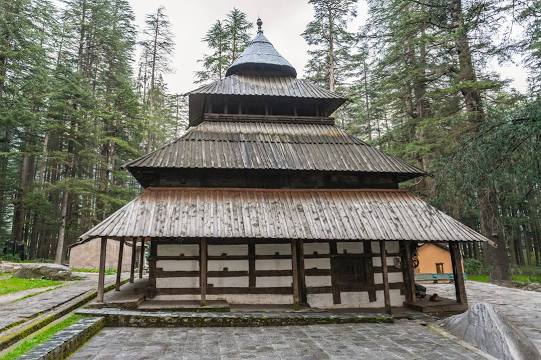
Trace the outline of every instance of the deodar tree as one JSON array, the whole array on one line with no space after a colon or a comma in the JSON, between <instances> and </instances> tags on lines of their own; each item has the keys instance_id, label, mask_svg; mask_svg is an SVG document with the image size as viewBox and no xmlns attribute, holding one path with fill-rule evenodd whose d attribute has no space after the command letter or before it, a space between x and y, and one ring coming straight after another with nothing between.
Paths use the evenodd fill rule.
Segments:
<instances>
[{"instance_id":1,"label":"deodar tree","mask_svg":"<svg viewBox=\"0 0 541 360\"><path fill-rule=\"evenodd\" d=\"M356 16L357 0L310 0L309 3L313 6L314 14L314 19L309 23L302 35L309 45L313 47L309 52L309 59L306 67L306 71L309 78L326 86L329 90L334 91L342 79L345 73L343 70L349 60L349 53L352 43L352 33L349 32L347 26L349 20Z\"/></svg>"},{"instance_id":2,"label":"deodar tree","mask_svg":"<svg viewBox=\"0 0 541 360\"><path fill-rule=\"evenodd\" d=\"M250 35L249 31L252 27L252 23L247 20L247 15L239 9L235 8L226 16L225 20L217 20L206 33L202 40L206 45L210 52L206 54L198 61L203 64L203 69L195 73L197 83L222 79L225 75L227 69L237 58L244 50L250 39Z\"/></svg>"},{"instance_id":3,"label":"deodar tree","mask_svg":"<svg viewBox=\"0 0 541 360\"><path fill-rule=\"evenodd\" d=\"M80 234L131 199L138 191L138 185L120 168L121 164L142 154L148 147L147 133L154 133L153 143L163 143L180 130L178 124L184 122L183 100L167 94L163 74L170 65L168 56L173 50L167 35L168 28L161 8L147 19L148 29L145 46L148 50L146 94L139 94L132 68L136 42L133 13L127 0L68 0L59 8L55 3L43 0L0 1L0 246L3 256L64 260L67 246L75 241ZM158 125L148 121L149 104L164 121Z\"/></svg>"},{"instance_id":4,"label":"deodar tree","mask_svg":"<svg viewBox=\"0 0 541 360\"><path fill-rule=\"evenodd\" d=\"M482 249L472 244L465 244L463 250L466 257L484 258L491 269L491 278L495 281L510 280L510 261L519 266L541 264L541 238L539 214L539 160L533 154L539 151L539 44L540 34L539 1L432 1L400 0L368 1L368 18L356 34L347 33L348 26L347 17L355 7L355 2L338 1L312 1L314 16L303 35L310 46L310 58L306 70L309 77L347 95L350 100L343 113L336 114L340 124L355 134L425 170L431 176L405 185L495 241L499 247ZM530 70L529 92L523 95L512 90L499 76L494 65L523 55L525 67ZM330 36L338 29L332 19L343 25L344 37ZM337 18L333 16L332 9L342 7ZM347 50L342 58L338 51L342 48Z\"/></svg>"}]
</instances>

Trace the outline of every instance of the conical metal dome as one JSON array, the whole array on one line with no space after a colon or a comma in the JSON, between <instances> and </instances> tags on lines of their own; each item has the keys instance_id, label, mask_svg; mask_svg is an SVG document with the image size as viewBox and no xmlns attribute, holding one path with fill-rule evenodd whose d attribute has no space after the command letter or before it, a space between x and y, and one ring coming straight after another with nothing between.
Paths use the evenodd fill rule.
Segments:
<instances>
[{"instance_id":1,"label":"conical metal dome","mask_svg":"<svg viewBox=\"0 0 541 360\"><path fill-rule=\"evenodd\" d=\"M294 67L284 58L278 53L272 44L263 34L260 27L258 33L243 52L226 71L226 76L237 74L268 75L272 75L296 77L297 73ZM259 27L261 22L258 20Z\"/></svg>"}]
</instances>

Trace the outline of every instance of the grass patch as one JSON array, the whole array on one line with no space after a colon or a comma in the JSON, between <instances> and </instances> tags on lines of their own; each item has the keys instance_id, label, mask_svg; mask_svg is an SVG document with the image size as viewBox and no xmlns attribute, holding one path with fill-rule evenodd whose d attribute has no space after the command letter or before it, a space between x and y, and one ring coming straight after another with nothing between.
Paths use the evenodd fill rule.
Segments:
<instances>
[{"instance_id":1,"label":"grass patch","mask_svg":"<svg viewBox=\"0 0 541 360\"><path fill-rule=\"evenodd\" d=\"M541 283L541 274L530 274L532 275L526 274L517 274L512 276L512 280L516 282L523 283Z\"/></svg>"},{"instance_id":2,"label":"grass patch","mask_svg":"<svg viewBox=\"0 0 541 360\"><path fill-rule=\"evenodd\" d=\"M512 281L520 283L541 283L541 275L537 274L527 275L529 274L514 274L516 275L512 275ZM469 280L488 283L489 281L490 283L490 276L487 274L484 274L480 275L469 275L467 276L467 280Z\"/></svg>"},{"instance_id":3,"label":"grass patch","mask_svg":"<svg viewBox=\"0 0 541 360\"><path fill-rule=\"evenodd\" d=\"M76 272L97 273L99 272L99 269L97 268L73 268L69 271ZM105 273L107 275L111 275L116 274L116 269L112 268L106 268Z\"/></svg>"},{"instance_id":4,"label":"grass patch","mask_svg":"<svg viewBox=\"0 0 541 360\"><path fill-rule=\"evenodd\" d=\"M20 278L10 277L6 278L0 279L0 295L3 295L21 291L36 288L55 286L62 284L62 282L60 281L44 279L26 279Z\"/></svg>"},{"instance_id":5,"label":"grass patch","mask_svg":"<svg viewBox=\"0 0 541 360\"><path fill-rule=\"evenodd\" d=\"M47 341L55 334L79 321L83 316L75 314L72 314L56 323L44 328L38 332L22 341L0 358L0 360L13 360L17 359L35 347Z\"/></svg>"},{"instance_id":6,"label":"grass patch","mask_svg":"<svg viewBox=\"0 0 541 360\"><path fill-rule=\"evenodd\" d=\"M484 274L482 275L469 275L467 276L467 280L482 282L488 283L490 280L489 276L488 274Z\"/></svg>"}]
</instances>

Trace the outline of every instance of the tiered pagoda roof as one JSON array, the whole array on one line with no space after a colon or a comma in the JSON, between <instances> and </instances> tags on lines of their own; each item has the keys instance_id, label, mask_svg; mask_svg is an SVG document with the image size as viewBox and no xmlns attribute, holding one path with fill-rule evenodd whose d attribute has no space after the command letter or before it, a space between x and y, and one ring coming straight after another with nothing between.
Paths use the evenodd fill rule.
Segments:
<instances>
[{"instance_id":1,"label":"tiered pagoda roof","mask_svg":"<svg viewBox=\"0 0 541 360\"><path fill-rule=\"evenodd\" d=\"M343 97L308 81L296 78L297 73L291 64L280 55L261 31L228 70L225 78L203 86L190 93L190 127L185 135L157 150L124 165L146 189L142 194L82 236L82 241L97 237L208 238L212 241L226 241L245 238L258 238L284 241L292 239L321 240L373 240L448 241L491 241L407 192L396 189L399 182L424 175L423 171L387 154L351 136L335 125L330 114L346 101ZM345 184L353 178L376 177L385 181L368 184L383 187L369 190L359 181ZM233 180L216 186L202 178L233 176ZM266 177L284 177L283 182L263 183ZM152 180L152 176L167 173L169 177L164 182ZM223 111L212 111L217 103ZM310 105L315 113L303 114L309 110ZM305 180L310 176L316 176L316 180ZM191 180L182 179L191 173ZM242 181L251 178L249 185ZM249 111L256 108L260 113Z\"/></svg>"}]
</instances>

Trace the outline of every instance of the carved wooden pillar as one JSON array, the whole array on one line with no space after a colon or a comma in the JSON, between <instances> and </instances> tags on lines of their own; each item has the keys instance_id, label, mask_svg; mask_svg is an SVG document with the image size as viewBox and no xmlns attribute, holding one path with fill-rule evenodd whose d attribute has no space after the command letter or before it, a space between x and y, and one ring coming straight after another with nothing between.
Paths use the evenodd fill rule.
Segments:
<instances>
[{"instance_id":1,"label":"carved wooden pillar","mask_svg":"<svg viewBox=\"0 0 541 360\"><path fill-rule=\"evenodd\" d=\"M131 258L130 277L129 282L132 283L134 283L135 272L136 254L136 247L137 243L136 239L132 239L132 251Z\"/></svg>"},{"instance_id":2,"label":"carved wooden pillar","mask_svg":"<svg viewBox=\"0 0 541 360\"><path fill-rule=\"evenodd\" d=\"M294 307L297 308L300 306L300 295L298 271L297 243L296 240L291 240L291 248L292 270L292 275L293 299Z\"/></svg>"},{"instance_id":3,"label":"carved wooden pillar","mask_svg":"<svg viewBox=\"0 0 541 360\"><path fill-rule=\"evenodd\" d=\"M373 262L372 241L365 240L363 243L363 253L366 258L367 270L369 269L368 275L374 277ZM373 280L369 282L370 286L368 292L369 302L376 302L377 300L375 284L374 284Z\"/></svg>"},{"instance_id":4,"label":"carved wooden pillar","mask_svg":"<svg viewBox=\"0 0 541 360\"><path fill-rule=\"evenodd\" d=\"M141 279L143 276L144 261L145 249L145 238L141 238L141 247L140 251L139 268L139 278Z\"/></svg>"},{"instance_id":5,"label":"carved wooden pillar","mask_svg":"<svg viewBox=\"0 0 541 360\"><path fill-rule=\"evenodd\" d=\"M386 256L385 241L379 241L380 249L380 253L382 269L382 273L384 290L384 298L385 310L387 314L391 314L391 309L390 294L388 278L387 260Z\"/></svg>"},{"instance_id":6,"label":"carved wooden pillar","mask_svg":"<svg viewBox=\"0 0 541 360\"><path fill-rule=\"evenodd\" d=\"M403 276L405 290L406 302L409 303L416 303L415 288L415 278L413 266L411 247L413 242L405 241L400 241L400 246L401 260Z\"/></svg>"},{"instance_id":7,"label":"carved wooden pillar","mask_svg":"<svg viewBox=\"0 0 541 360\"><path fill-rule=\"evenodd\" d=\"M299 285L300 293L300 302L305 305L307 304L307 294L305 278L304 259L304 245L302 240L297 240L297 256L298 260L297 264L298 270Z\"/></svg>"},{"instance_id":8,"label":"carved wooden pillar","mask_svg":"<svg viewBox=\"0 0 541 360\"><path fill-rule=\"evenodd\" d=\"M248 245L248 251L249 273L249 287L251 288L255 288L256 286L255 266L256 252L256 247L255 243L252 238L251 240L250 238Z\"/></svg>"},{"instance_id":9,"label":"carved wooden pillar","mask_svg":"<svg viewBox=\"0 0 541 360\"><path fill-rule=\"evenodd\" d=\"M149 296L153 297L156 293L156 265L157 249L157 245L158 245L156 240L151 240L150 243L150 247L149 251L150 255L149 262Z\"/></svg>"},{"instance_id":10,"label":"carved wooden pillar","mask_svg":"<svg viewBox=\"0 0 541 360\"><path fill-rule=\"evenodd\" d=\"M202 307L206 305L207 281L208 259L207 261L208 250L208 246L207 239L205 238L200 240L200 283L201 303Z\"/></svg>"},{"instance_id":11,"label":"carved wooden pillar","mask_svg":"<svg viewBox=\"0 0 541 360\"><path fill-rule=\"evenodd\" d=\"M334 262L333 259L337 254L337 245L336 241L330 241L329 244L329 248L331 271L331 285L333 300L333 304L340 304L341 302L341 295L339 290L335 283L336 279L335 280L335 275L333 270L333 266Z\"/></svg>"},{"instance_id":12,"label":"carved wooden pillar","mask_svg":"<svg viewBox=\"0 0 541 360\"><path fill-rule=\"evenodd\" d=\"M105 269L106 257L107 238L103 237L101 238L100 257L99 268L98 281L97 302L103 303L104 298Z\"/></svg>"},{"instance_id":13,"label":"carved wooden pillar","mask_svg":"<svg viewBox=\"0 0 541 360\"><path fill-rule=\"evenodd\" d=\"M118 291L120 290L120 286L122 269L123 252L124 246L124 239L121 239L119 243L118 261L117 266L115 290Z\"/></svg>"},{"instance_id":14,"label":"carved wooden pillar","mask_svg":"<svg viewBox=\"0 0 541 360\"><path fill-rule=\"evenodd\" d=\"M451 241L449 244L450 253L451 257L455 288L456 295L456 299L457 303L462 304L467 304L467 299L465 285L464 276L462 266L462 258L458 242Z\"/></svg>"}]
</instances>

